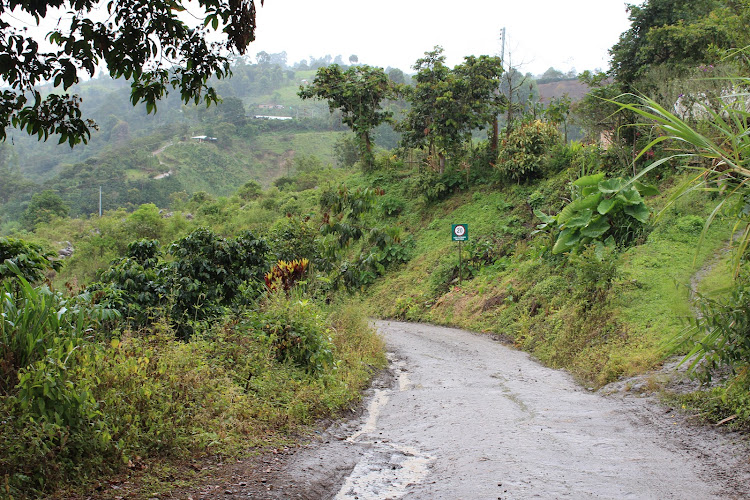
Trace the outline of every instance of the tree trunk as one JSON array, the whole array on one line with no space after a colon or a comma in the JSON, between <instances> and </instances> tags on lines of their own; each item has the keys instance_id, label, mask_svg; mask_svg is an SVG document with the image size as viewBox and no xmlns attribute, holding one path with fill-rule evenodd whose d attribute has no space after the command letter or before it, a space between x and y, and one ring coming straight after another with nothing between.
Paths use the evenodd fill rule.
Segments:
<instances>
[{"instance_id":1,"label":"tree trunk","mask_svg":"<svg viewBox=\"0 0 750 500\"><path fill-rule=\"evenodd\" d=\"M499 138L499 123L497 114L494 114L493 129L491 143L491 149L496 152L498 150Z\"/></svg>"},{"instance_id":2,"label":"tree trunk","mask_svg":"<svg viewBox=\"0 0 750 500\"><path fill-rule=\"evenodd\" d=\"M360 134L360 143L361 153L363 165L363 169L366 171L370 170L373 165L372 145L370 137L368 132L364 132Z\"/></svg>"}]
</instances>

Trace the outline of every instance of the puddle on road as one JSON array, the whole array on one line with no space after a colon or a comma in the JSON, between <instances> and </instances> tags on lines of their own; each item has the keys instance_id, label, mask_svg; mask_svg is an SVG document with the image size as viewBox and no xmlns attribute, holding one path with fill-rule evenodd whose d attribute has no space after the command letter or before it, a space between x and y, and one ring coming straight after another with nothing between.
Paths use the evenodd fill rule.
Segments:
<instances>
[{"instance_id":1,"label":"puddle on road","mask_svg":"<svg viewBox=\"0 0 750 500\"><path fill-rule=\"evenodd\" d=\"M363 500L394 499L404 496L408 486L422 482L429 472L429 465L434 461L433 457L415 448L391 442L376 442L365 437L377 431L377 421L382 408L388 403L392 390L377 390L368 407L368 416L360 429L347 438L348 442L370 445L371 449L363 456L351 472L335 497L336 500L345 500L355 498ZM403 361L397 361L389 358L392 369L397 373L398 391L404 391L412 387Z\"/></svg>"},{"instance_id":2,"label":"puddle on road","mask_svg":"<svg viewBox=\"0 0 750 500\"><path fill-rule=\"evenodd\" d=\"M360 436L374 432L376 430L377 422L380 413L380 409L387 404L391 390L376 390L376 392L368 407L368 415L366 420L360 429L346 439L348 442L357 443Z\"/></svg>"}]
</instances>

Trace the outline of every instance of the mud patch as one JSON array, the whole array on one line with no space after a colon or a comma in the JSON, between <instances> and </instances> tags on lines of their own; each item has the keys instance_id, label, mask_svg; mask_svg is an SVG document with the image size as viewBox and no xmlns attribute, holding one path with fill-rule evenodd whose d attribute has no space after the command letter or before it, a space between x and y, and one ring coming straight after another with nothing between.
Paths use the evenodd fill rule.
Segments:
<instances>
[{"instance_id":1,"label":"mud patch","mask_svg":"<svg viewBox=\"0 0 750 500\"><path fill-rule=\"evenodd\" d=\"M506 296L504 295L498 295L490 298L485 301L482 307L482 311L485 312L491 309L496 308L505 302Z\"/></svg>"}]
</instances>

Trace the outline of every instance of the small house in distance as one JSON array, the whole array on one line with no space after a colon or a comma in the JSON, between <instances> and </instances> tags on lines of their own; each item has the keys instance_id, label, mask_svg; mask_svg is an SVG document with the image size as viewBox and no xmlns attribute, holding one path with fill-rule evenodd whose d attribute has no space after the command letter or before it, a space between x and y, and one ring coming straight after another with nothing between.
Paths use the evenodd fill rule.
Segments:
<instances>
[{"instance_id":1,"label":"small house in distance","mask_svg":"<svg viewBox=\"0 0 750 500\"><path fill-rule=\"evenodd\" d=\"M216 142L218 139L215 137L211 137L205 135L201 135L199 136L195 136L190 138L200 143L205 142Z\"/></svg>"},{"instance_id":2,"label":"small house in distance","mask_svg":"<svg viewBox=\"0 0 750 500\"><path fill-rule=\"evenodd\" d=\"M256 119L277 120L292 120L293 118L294 117L286 116L278 116L258 115L254 115L255 120Z\"/></svg>"}]
</instances>

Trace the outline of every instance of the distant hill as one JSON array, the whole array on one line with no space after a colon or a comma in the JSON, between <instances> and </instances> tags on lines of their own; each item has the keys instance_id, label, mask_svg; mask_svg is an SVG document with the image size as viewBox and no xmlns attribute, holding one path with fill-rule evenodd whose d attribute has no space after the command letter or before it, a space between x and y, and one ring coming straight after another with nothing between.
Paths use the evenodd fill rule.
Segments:
<instances>
[{"instance_id":1,"label":"distant hill","mask_svg":"<svg viewBox=\"0 0 750 500\"><path fill-rule=\"evenodd\" d=\"M566 79L547 83L537 84L541 103L547 103L554 98L561 97L566 94L575 102L581 100L588 92L588 87L583 83L576 79Z\"/></svg>"}]
</instances>

